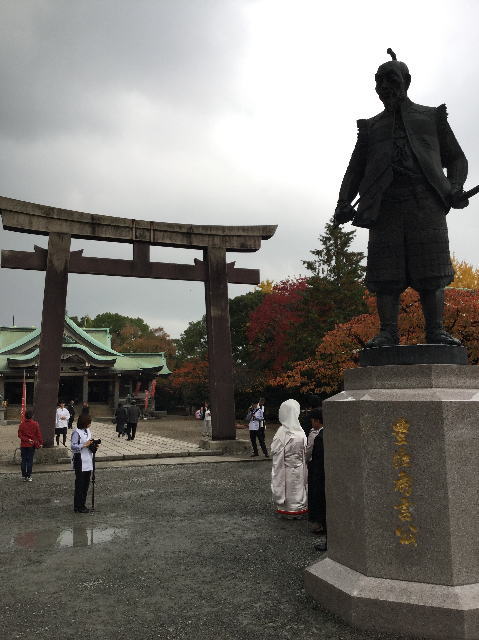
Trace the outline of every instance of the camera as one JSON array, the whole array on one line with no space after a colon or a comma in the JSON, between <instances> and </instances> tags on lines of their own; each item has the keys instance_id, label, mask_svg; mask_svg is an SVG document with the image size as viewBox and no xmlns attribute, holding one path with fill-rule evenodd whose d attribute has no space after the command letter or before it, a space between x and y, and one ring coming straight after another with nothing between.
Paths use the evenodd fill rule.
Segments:
<instances>
[{"instance_id":1,"label":"camera","mask_svg":"<svg viewBox=\"0 0 479 640\"><path fill-rule=\"evenodd\" d=\"M88 448L92 453L96 453L99 445L101 444L101 439L93 439L92 443L91 443Z\"/></svg>"}]
</instances>

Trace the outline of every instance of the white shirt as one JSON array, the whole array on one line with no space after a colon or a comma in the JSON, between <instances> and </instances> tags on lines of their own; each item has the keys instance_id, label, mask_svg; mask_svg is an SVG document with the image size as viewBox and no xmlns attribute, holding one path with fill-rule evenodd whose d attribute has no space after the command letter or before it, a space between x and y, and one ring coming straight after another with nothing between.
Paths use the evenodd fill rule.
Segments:
<instances>
[{"instance_id":1,"label":"white shirt","mask_svg":"<svg viewBox=\"0 0 479 640\"><path fill-rule=\"evenodd\" d=\"M70 415L69 411L65 408L58 407L56 411L56 422L55 426L57 429L62 428L67 428L70 416Z\"/></svg>"},{"instance_id":2,"label":"white shirt","mask_svg":"<svg viewBox=\"0 0 479 640\"><path fill-rule=\"evenodd\" d=\"M249 430L259 430L260 427L264 418L263 410L259 407L253 410L251 419L249 423Z\"/></svg>"},{"instance_id":3,"label":"white shirt","mask_svg":"<svg viewBox=\"0 0 479 640\"><path fill-rule=\"evenodd\" d=\"M93 439L89 427L85 430L81 428L72 432L71 443L71 449L73 453L80 452L82 461L82 471L91 471L93 468L93 455L89 448L83 446L88 440ZM73 458L72 460L72 468L73 466Z\"/></svg>"}]
</instances>

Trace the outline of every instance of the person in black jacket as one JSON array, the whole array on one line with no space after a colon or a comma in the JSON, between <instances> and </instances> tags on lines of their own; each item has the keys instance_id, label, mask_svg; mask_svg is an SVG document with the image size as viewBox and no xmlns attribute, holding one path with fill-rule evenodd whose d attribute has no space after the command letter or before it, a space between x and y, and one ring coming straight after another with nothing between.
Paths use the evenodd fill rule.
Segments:
<instances>
[{"instance_id":1,"label":"person in black jacket","mask_svg":"<svg viewBox=\"0 0 479 640\"><path fill-rule=\"evenodd\" d=\"M70 414L70 417L68 423L68 429L72 429L75 416L75 407L74 400L71 400L67 408Z\"/></svg>"},{"instance_id":2,"label":"person in black jacket","mask_svg":"<svg viewBox=\"0 0 479 640\"><path fill-rule=\"evenodd\" d=\"M126 432L127 418L127 411L122 402L119 402L114 417L116 425L116 432L118 433L118 437L124 436Z\"/></svg>"},{"instance_id":3,"label":"person in black jacket","mask_svg":"<svg viewBox=\"0 0 479 640\"><path fill-rule=\"evenodd\" d=\"M317 430L314 440L311 459L308 465L308 501L309 521L313 524L312 533L327 535L326 510L325 480L324 453L322 413L321 409L315 409L310 412L312 427L311 435Z\"/></svg>"},{"instance_id":4,"label":"person in black jacket","mask_svg":"<svg viewBox=\"0 0 479 640\"><path fill-rule=\"evenodd\" d=\"M136 400L133 399L127 409L127 440L134 440L135 438L137 428L137 424L141 414L140 409L136 403Z\"/></svg>"}]
</instances>

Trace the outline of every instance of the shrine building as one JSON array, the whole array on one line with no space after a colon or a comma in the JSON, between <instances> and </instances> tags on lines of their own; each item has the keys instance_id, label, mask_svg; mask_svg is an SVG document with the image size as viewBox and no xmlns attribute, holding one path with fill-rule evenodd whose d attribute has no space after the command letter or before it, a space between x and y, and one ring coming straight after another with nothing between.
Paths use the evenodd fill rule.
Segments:
<instances>
[{"instance_id":1,"label":"shrine building","mask_svg":"<svg viewBox=\"0 0 479 640\"><path fill-rule=\"evenodd\" d=\"M107 405L112 409L116 407L120 398L125 398L129 394L142 397L156 377L170 374L164 353L133 353L123 354L116 351L111 347L111 334L109 328L81 328L69 318L65 316L61 361L61 372L58 399L67 403L73 399L76 403L87 402L91 405ZM10 406L21 404L22 386L24 371L27 384L27 404L32 405L39 355L40 329L32 327L0 327L0 393Z\"/></svg>"}]
</instances>

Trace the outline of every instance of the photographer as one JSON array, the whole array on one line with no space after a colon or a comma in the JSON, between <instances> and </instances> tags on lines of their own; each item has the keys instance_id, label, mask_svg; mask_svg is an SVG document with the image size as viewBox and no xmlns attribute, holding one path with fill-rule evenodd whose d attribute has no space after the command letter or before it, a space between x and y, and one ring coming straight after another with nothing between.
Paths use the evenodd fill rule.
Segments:
<instances>
[{"instance_id":1,"label":"photographer","mask_svg":"<svg viewBox=\"0 0 479 640\"><path fill-rule=\"evenodd\" d=\"M82 426L73 431L71 438L72 462L72 466L75 471L74 511L80 513L87 513L90 511L85 504L93 468L93 454L96 450L100 441L95 441L92 437L90 429L91 420L90 416L86 417Z\"/></svg>"},{"instance_id":2,"label":"photographer","mask_svg":"<svg viewBox=\"0 0 479 640\"><path fill-rule=\"evenodd\" d=\"M258 439L263 453L265 457L269 457L265 442L264 414L259 401L254 403L249 407L247 417L248 415L248 423L249 433L253 451L252 457L258 457L258 450L256 440Z\"/></svg>"}]
</instances>

